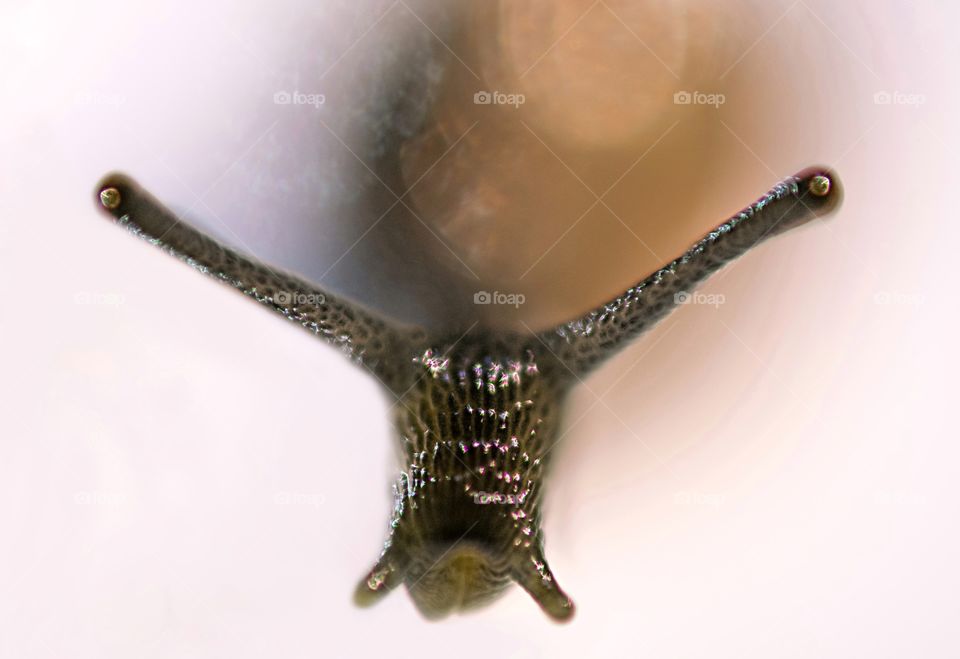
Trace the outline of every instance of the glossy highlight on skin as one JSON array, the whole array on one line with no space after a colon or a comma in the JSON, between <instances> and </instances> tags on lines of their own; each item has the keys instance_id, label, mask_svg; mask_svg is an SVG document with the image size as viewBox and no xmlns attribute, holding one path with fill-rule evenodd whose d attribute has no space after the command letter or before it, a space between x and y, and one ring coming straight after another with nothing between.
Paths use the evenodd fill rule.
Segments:
<instances>
[{"instance_id":1,"label":"glossy highlight on skin","mask_svg":"<svg viewBox=\"0 0 960 659\"><path fill-rule=\"evenodd\" d=\"M211 277L217 278L334 345L376 378L392 396L392 413L404 457L394 489L394 507L386 542L378 560L356 587L355 600L360 606L375 603L403 582L419 610L430 620L490 603L514 582L522 586L554 621L568 620L574 612L573 602L560 587L545 558L541 511L549 454L557 440L565 397L584 376L670 312L697 284L762 241L836 209L842 198L838 177L826 168L810 168L777 184L769 192L697 241L684 254L604 303L578 317L538 333L516 333L474 324L465 330L432 333L421 327L402 325L230 249L190 227L127 176L109 174L96 189L97 202L118 224Z\"/></svg>"}]
</instances>

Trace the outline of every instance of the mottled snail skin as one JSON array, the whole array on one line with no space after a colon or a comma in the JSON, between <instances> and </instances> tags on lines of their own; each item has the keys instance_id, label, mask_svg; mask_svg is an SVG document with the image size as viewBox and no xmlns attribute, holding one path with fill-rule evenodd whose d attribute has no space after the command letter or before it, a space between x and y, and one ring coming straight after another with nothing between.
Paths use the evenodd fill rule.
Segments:
<instances>
[{"instance_id":1,"label":"mottled snail skin","mask_svg":"<svg viewBox=\"0 0 960 659\"><path fill-rule=\"evenodd\" d=\"M825 169L809 169L776 185L770 192L698 241L686 253L607 303L570 322L536 335L511 333L476 326L464 334L432 336L420 328L402 326L241 255L186 225L126 176L109 175L98 188L99 202L121 225L200 270L227 283L334 344L378 378L394 396L393 411L404 458L400 477L394 487L395 503L388 539L378 561L358 586L354 598L362 606L376 601L404 582L416 606L429 619L488 603L515 581L555 620L570 619L574 605L557 583L544 557L540 507L548 455L556 440L565 394L590 370L668 313L699 282L761 241L837 208L842 196L837 177Z\"/></svg>"}]
</instances>

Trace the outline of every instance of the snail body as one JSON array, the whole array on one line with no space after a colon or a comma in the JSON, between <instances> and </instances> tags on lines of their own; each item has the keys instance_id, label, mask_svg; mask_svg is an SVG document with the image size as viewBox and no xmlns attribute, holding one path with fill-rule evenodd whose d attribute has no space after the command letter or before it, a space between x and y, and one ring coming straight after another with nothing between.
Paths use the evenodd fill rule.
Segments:
<instances>
[{"instance_id":1,"label":"snail body","mask_svg":"<svg viewBox=\"0 0 960 659\"><path fill-rule=\"evenodd\" d=\"M363 606L377 601L403 582L420 611L431 620L490 602L514 581L526 590L551 618L564 621L573 615L574 604L560 587L545 558L541 514L550 451L558 442L564 398L587 374L669 313L698 283L763 240L833 211L841 199L839 182L834 173L818 167L790 177L699 240L680 256L605 303L556 327L523 333L473 325L465 330L434 335L421 327L402 325L226 247L186 224L127 176L109 175L96 190L100 207L122 226L208 275L226 283L332 344L376 378L393 397L393 413L402 456L388 538L378 560L358 585L354 599Z\"/></svg>"}]
</instances>

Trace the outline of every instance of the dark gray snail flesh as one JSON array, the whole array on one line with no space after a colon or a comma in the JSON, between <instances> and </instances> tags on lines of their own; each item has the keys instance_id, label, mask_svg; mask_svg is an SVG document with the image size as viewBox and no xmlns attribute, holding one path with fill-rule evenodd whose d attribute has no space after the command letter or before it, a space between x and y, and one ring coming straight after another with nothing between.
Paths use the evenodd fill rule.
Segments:
<instances>
[{"instance_id":1,"label":"dark gray snail flesh","mask_svg":"<svg viewBox=\"0 0 960 659\"><path fill-rule=\"evenodd\" d=\"M714 272L765 239L830 212L838 206L842 193L835 173L815 167L784 180L757 201L706 235L684 254L613 299L575 319L537 334L520 334L475 327L467 332L435 336L417 327L402 326L225 247L187 225L125 175L108 175L97 189L98 202L119 224L205 273L223 281L335 345L377 378L394 397L393 411L405 458L397 484L389 537L376 564L358 586L354 599L363 606L377 601L404 582L419 610L430 619L489 602L515 580L554 620L569 620L575 607L559 586L545 559L540 521L546 458L557 437L559 412L566 394L588 372L669 313L683 295Z\"/></svg>"}]
</instances>

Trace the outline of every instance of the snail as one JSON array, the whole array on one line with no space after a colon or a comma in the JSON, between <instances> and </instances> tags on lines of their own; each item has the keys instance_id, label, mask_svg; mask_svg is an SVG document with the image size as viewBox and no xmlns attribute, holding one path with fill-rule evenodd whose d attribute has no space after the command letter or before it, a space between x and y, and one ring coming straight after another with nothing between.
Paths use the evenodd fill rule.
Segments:
<instances>
[{"instance_id":1,"label":"snail","mask_svg":"<svg viewBox=\"0 0 960 659\"><path fill-rule=\"evenodd\" d=\"M423 615L431 620L490 602L514 582L527 591L551 619L562 622L572 617L575 605L560 586L545 557L540 517L550 452L557 442L564 397L591 371L669 313L698 283L760 242L835 210L843 197L837 174L825 168L810 168L776 184L769 192L694 243L687 251L614 298L562 324L542 331L517 332L475 324L465 329L433 333L421 327L400 324L228 248L189 226L131 179L121 174L109 174L96 189L98 205L122 226L192 266L238 290L337 347L379 381L388 393L403 455L388 536L378 560L356 587L355 600L360 605L374 604L402 583Z\"/></svg>"}]
</instances>

